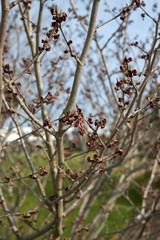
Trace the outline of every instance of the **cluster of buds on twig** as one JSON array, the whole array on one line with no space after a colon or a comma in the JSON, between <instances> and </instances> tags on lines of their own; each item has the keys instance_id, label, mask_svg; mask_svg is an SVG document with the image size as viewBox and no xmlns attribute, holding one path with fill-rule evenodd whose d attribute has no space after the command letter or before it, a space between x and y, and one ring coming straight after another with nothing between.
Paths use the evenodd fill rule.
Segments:
<instances>
[{"instance_id":1,"label":"cluster of buds on twig","mask_svg":"<svg viewBox=\"0 0 160 240\"><path fill-rule=\"evenodd\" d=\"M151 107L149 108L154 108L155 109L157 104L156 103L160 102L160 96L157 96L152 99L148 96L147 95L148 105ZM160 103L158 106L159 110L160 108Z\"/></svg>"},{"instance_id":2,"label":"cluster of buds on twig","mask_svg":"<svg viewBox=\"0 0 160 240\"><path fill-rule=\"evenodd\" d=\"M34 210L30 210L27 212L23 214L24 219L25 218L29 218L34 215L38 214L38 210L36 209Z\"/></svg>"},{"instance_id":3,"label":"cluster of buds on twig","mask_svg":"<svg viewBox=\"0 0 160 240\"><path fill-rule=\"evenodd\" d=\"M138 41L134 42L133 42L129 45L134 46L138 46Z\"/></svg>"},{"instance_id":4,"label":"cluster of buds on twig","mask_svg":"<svg viewBox=\"0 0 160 240\"><path fill-rule=\"evenodd\" d=\"M48 104L46 105L54 103L57 99L57 96L54 95L54 97L51 92L48 92L48 93L45 97L41 96L40 100L34 99L33 102L37 105L29 104L28 108L29 106L30 111L34 114L35 114L37 109L39 109L42 105L43 104Z\"/></svg>"},{"instance_id":5,"label":"cluster of buds on twig","mask_svg":"<svg viewBox=\"0 0 160 240\"><path fill-rule=\"evenodd\" d=\"M49 51L51 50L51 48L48 44L49 38L48 40L48 36L47 35L46 39L42 39L43 46L41 47L39 47L39 51L40 53L44 51L44 50Z\"/></svg>"},{"instance_id":6,"label":"cluster of buds on twig","mask_svg":"<svg viewBox=\"0 0 160 240\"><path fill-rule=\"evenodd\" d=\"M79 234L80 233L85 230L87 232L90 230L87 224L85 227L80 227L82 228L77 227L75 230L74 234L75 236Z\"/></svg>"},{"instance_id":7,"label":"cluster of buds on twig","mask_svg":"<svg viewBox=\"0 0 160 240\"><path fill-rule=\"evenodd\" d=\"M77 181L80 175L80 171L79 173L77 172L73 173L69 168L64 171L59 169L58 173L60 174L61 178L66 179L64 178L68 177L68 179L72 181L73 183L73 181ZM67 191L70 189L68 187L64 189ZM83 174L83 170L81 173Z\"/></svg>"},{"instance_id":8,"label":"cluster of buds on twig","mask_svg":"<svg viewBox=\"0 0 160 240\"><path fill-rule=\"evenodd\" d=\"M116 148L114 154L121 156L122 156L123 152L123 150L118 148Z\"/></svg>"},{"instance_id":9,"label":"cluster of buds on twig","mask_svg":"<svg viewBox=\"0 0 160 240\"><path fill-rule=\"evenodd\" d=\"M88 136L88 142L87 140L86 145L89 150L93 150L94 152L98 147L98 149L102 148L102 145L100 141L99 140L98 134L95 132L91 133L89 133Z\"/></svg>"},{"instance_id":10,"label":"cluster of buds on twig","mask_svg":"<svg viewBox=\"0 0 160 240\"><path fill-rule=\"evenodd\" d=\"M142 6L144 7L146 5L144 1L136 0L134 0L134 9L136 9Z\"/></svg>"},{"instance_id":11,"label":"cluster of buds on twig","mask_svg":"<svg viewBox=\"0 0 160 240\"><path fill-rule=\"evenodd\" d=\"M140 4L140 0L134 0L135 4L137 8L140 7L141 3Z\"/></svg>"},{"instance_id":12,"label":"cluster of buds on twig","mask_svg":"<svg viewBox=\"0 0 160 240\"><path fill-rule=\"evenodd\" d=\"M149 54L145 54L140 57L143 59L150 59L151 57L151 55Z\"/></svg>"},{"instance_id":13,"label":"cluster of buds on twig","mask_svg":"<svg viewBox=\"0 0 160 240\"><path fill-rule=\"evenodd\" d=\"M105 162L105 160L104 159L99 157L98 154L94 154L93 157L88 156L87 159L88 162L100 164L104 164Z\"/></svg>"},{"instance_id":14,"label":"cluster of buds on twig","mask_svg":"<svg viewBox=\"0 0 160 240\"><path fill-rule=\"evenodd\" d=\"M91 117L90 117L87 119L84 117L82 109L77 106L79 105L76 105L76 110L73 112L66 112L65 116L61 118L61 121L67 125L73 126L77 128L78 128L80 135L82 135L83 137L85 130L84 121L88 124L91 129L93 130L93 127L91 126L93 123L93 121ZM97 131L99 127L104 128L107 122L107 121L105 118L100 120L95 120L94 125L95 123L96 129L95 131Z\"/></svg>"},{"instance_id":15,"label":"cluster of buds on twig","mask_svg":"<svg viewBox=\"0 0 160 240\"><path fill-rule=\"evenodd\" d=\"M120 18L122 21L125 21L126 17L129 13L131 9L131 7L124 7L122 10Z\"/></svg>"},{"instance_id":16,"label":"cluster of buds on twig","mask_svg":"<svg viewBox=\"0 0 160 240\"><path fill-rule=\"evenodd\" d=\"M98 154L94 154L92 157L88 156L87 159L88 162L94 164L96 164L96 167L94 172L92 172L93 174L98 171L100 175L101 174L104 172L105 164L105 160L103 158L99 157L99 155Z\"/></svg>"},{"instance_id":17,"label":"cluster of buds on twig","mask_svg":"<svg viewBox=\"0 0 160 240\"><path fill-rule=\"evenodd\" d=\"M52 16L53 14L52 20L54 20L51 24L51 25L53 28L53 30L50 30L49 37L53 35L54 40L55 39L58 39L60 35L58 34L59 30L60 30L65 41L67 45L68 49L64 50L65 55L66 54L70 52L71 57L75 58L79 63L83 65L77 57L77 56L72 50L70 46L73 42L72 40L67 40L67 39L63 31L61 26L62 22L65 22L67 18L67 14L65 13L63 13L62 9L59 14L58 12L58 8L57 6L53 8L50 8L51 12Z\"/></svg>"},{"instance_id":18,"label":"cluster of buds on twig","mask_svg":"<svg viewBox=\"0 0 160 240\"><path fill-rule=\"evenodd\" d=\"M31 7L32 0L21 0L21 1L26 9L28 8L29 10Z\"/></svg>"},{"instance_id":19,"label":"cluster of buds on twig","mask_svg":"<svg viewBox=\"0 0 160 240\"><path fill-rule=\"evenodd\" d=\"M61 118L61 122L62 122L67 125L70 125L71 127L74 126L76 128L78 128L80 135L83 135L85 131L84 120L87 121L84 117L82 109L78 107L78 106L77 104L76 109L74 112L66 112L65 116Z\"/></svg>"},{"instance_id":20,"label":"cluster of buds on twig","mask_svg":"<svg viewBox=\"0 0 160 240\"><path fill-rule=\"evenodd\" d=\"M135 86L133 81L133 77L137 76L137 74L138 74L136 69L130 69L129 64L132 60L132 58L131 57L127 58L126 55L121 66L120 67L120 71L124 74L124 78L120 80L117 79L117 81L115 89L117 91L121 90L122 94L122 96L118 98L119 104L119 106L121 110L125 110L126 109L126 105L129 105L130 102L129 99L132 94L133 90L136 90L136 86ZM139 82L137 82L136 85L139 85ZM127 96L127 99L125 99L125 96Z\"/></svg>"},{"instance_id":21,"label":"cluster of buds on twig","mask_svg":"<svg viewBox=\"0 0 160 240\"><path fill-rule=\"evenodd\" d=\"M10 75L14 72L10 69L10 65L8 64L3 64L3 73L6 75Z\"/></svg>"},{"instance_id":22,"label":"cluster of buds on twig","mask_svg":"<svg viewBox=\"0 0 160 240\"><path fill-rule=\"evenodd\" d=\"M39 171L38 171L35 173L30 174L28 177L31 179L37 179L38 175L37 177L37 174L41 176L45 176L48 175L48 171L44 168L41 166L39 166Z\"/></svg>"},{"instance_id":23,"label":"cluster of buds on twig","mask_svg":"<svg viewBox=\"0 0 160 240\"><path fill-rule=\"evenodd\" d=\"M75 149L76 148L76 144L74 143L73 143L69 145L64 148L64 150L68 150Z\"/></svg>"},{"instance_id":24,"label":"cluster of buds on twig","mask_svg":"<svg viewBox=\"0 0 160 240\"><path fill-rule=\"evenodd\" d=\"M100 127L101 127L101 129L105 128L105 126L107 122L107 120L105 118L100 120L95 120L95 126Z\"/></svg>"},{"instance_id":25,"label":"cluster of buds on twig","mask_svg":"<svg viewBox=\"0 0 160 240\"><path fill-rule=\"evenodd\" d=\"M58 39L60 35L58 34L59 28L62 22L65 22L67 18L67 14L62 12L62 9L59 14L58 12L58 7L56 6L52 8L50 8L50 9L52 16L53 14L52 20L54 20L51 24L51 25L53 28L54 29L50 31L49 36L52 34L54 39Z\"/></svg>"},{"instance_id":26,"label":"cluster of buds on twig","mask_svg":"<svg viewBox=\"0 0 160 240\"><path fill-rule=\"evenodd\" d=\"M107 145L107 148L113 148L118 142L118 140L114 139L116 140L114 140Z\"/></svg>"},{"instance_id":27,"label":"cluster of buds on twig","mask_svg":"<svg viewBox=\"0 0 160 240\"><path fill-rule=\"evenodd\" d=\"M8 96L8 99L12 99L17 97L18 94L12 89L8 87L6 90L6 93L10 94L10 96ZM20 82L18 85L20 86ZM11 84L14 85L14 84L15 83Z\"/></svg>"},{"instance_id":28,"label":"cluster of buds on twig","mask_svg":"<svg viewBox=\"0 0 160 240\"><path fill-rule=\"evenodd\" d=\"M102 119L98 119L100 120L96 119L93 123L93 121L92 117L89 117L87 120L88 123L92 125L94 122L94 124L96 128L96 132L100 126L101 129L105 128L105 126L107 122L106 118Z\"/></svg>"},{"instance_id":29,"label":"cluster of buds on twig","mask_svg":"<svg viewBox=\"0 0 160 240\"><path fill-rule=\"evenodd\" d=\"M138 47L141 51L145 53L146 54L144 54L140 57L143 59L150 59L151 57L149 53L148 53L142 48L138 45L138 41L134 42L133 42L129 45L133 46Z\"/></svg>"},{"instance_id":30,"label":"cluster of buds on twig","mask_svg":"<svg viewBox=\"0 0 160 240\"><path fill-rule=\"evenodd\" d=\"M30 65L31 67L31 60L32 59L23 57L22 59L22 63L21 61L20 65L22 68L26 68L25 74L26 73L30 75L32 74L31 69L27 67Z\"/></svg>"},{"instance_id":31,"label":"cluster of buds on twig","mask_svg":"<svg viewBox=\"0 0 160 240\"><path fill-rule=\"evenodd\" d=\"M129 70L129 65L128 65L132 60L132 58L131 57L127 58L126 55L123 62L123 64L124 65L120 66L120 70L125 73L125 76L130 77L136 76L137 74L137 73L136 69L131 70L130 68Z\"/></svg>"},{"instance_id":32,"label":"cluster of buds on twig","mask_svg":"<svg viewBox=\"0 0 160 240\"><path fill-rule=\"evenodd\" d=\"M52 20L54 20L51 24L51 25L53 28L48 31L46 39L42 39L43 46L39 48L40 53L44 51L44 50L49 51L50 51L51 48L49 44L49 40L50 38L57 39L58 39L60 35L59 35L58 31L59 33L59 28L61 23L65 21L66 21L67 17L67 14L62 12L62 10L59 14L58 12L58 10L57 6L53 8L50 8L51 14L53 15Z\"/></svg>"},{"instance_id":33,"label":"cluster of buds on twig","mask_svg":"<svg viewBox=\"0 0 160 240\"><path fill-rule=\"evenodd\" d=\"M127 6L123 8L121 13L120 18L122 21L126 21L125 20L131 10L132 7L131 6ZM145 2L143 1L138 0L134 0L133 10L134 8L134 10L142 6L145 6Z\"/></svg>"},{"instance_id":34,"label":"cluster of buds on twig","mask_svg":"<svg viewBox=\"0 0 160 240\"><path fill-rule=\"evenodd\" d=\"M12 181L9 177L5 176L5 181L9 183L11 185L9 186L14 186L13 182Z\"/></svg>"},{"instance_id":35,"label":"cluster of buds on twig","mask_svg":"<svg viewBox=\"0 0 160 240\"><path fill-rule=\"evenodd\" d=\"M48 127L49 129L52 128L51 120L52 119L49 118L45 119L45 120L43 124L44 127Z\"/></svg>"},{"instance_id":36,"label":"cluster of buds on twig","mask_svg":"<svg viewBox=\"0 0 160 240\"><path fill-rule=\"evenodd\" d=\"M55 21L53 22L60 23L65 22L67 18L67 14L62 12L62 10L59 14L58 11L57 5L56 7L51 9L51 13L53 16L53 18L51 18Z\"/></svg>"}]
</instances>

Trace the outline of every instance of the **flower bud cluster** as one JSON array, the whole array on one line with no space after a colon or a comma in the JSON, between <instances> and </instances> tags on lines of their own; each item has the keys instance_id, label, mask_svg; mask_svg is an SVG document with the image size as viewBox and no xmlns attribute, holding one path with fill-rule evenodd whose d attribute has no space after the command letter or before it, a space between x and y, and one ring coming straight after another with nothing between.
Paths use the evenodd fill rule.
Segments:
<instances>
[{"instance_id":1,"label":"flower bud cluster","mask_svg":"<svg viewBox=\"0 0 160 240\"><path fill-rule=\"evenodd\" d=\"M61 13L63 12L58 13L58 8L56 7L54 8L50 8L51 14L53 15L52 20L54 20L51 24L51 25L53 28L48 31L46 39L42 39L43 46L41 47L39 47L39 51L42 52L45 50L48 51L50 51L51 47L48 44L49 38L58 39L59 39L59 35L60 36L58 32L59 31L59 27L62 22L66 21L67 17L67 14L65 13Z\"/></svg>"},{"instance_id":2,"label":"flower bud cluster","mask_svg":"<svg viewBox=\"0 0 160 240\"><path fill-rule=\"evenodd\" d=\"M130 69L129 64L132 60L132 58L131 57L127 58L126 55L121 66L120 67L120 71L124 74L124 78L120 80L118 78L117 81L115 89L117 91L121 90L122 94L122 96L118 98L119 104L119 108L120 106L121 110L125 110L127 105L129 105L130 101L129 99L132 94L132 93L135 88L133 81L133 77L137 76L138 74L136 69ZM136 83L136 85L139 85L139 83ZM127 96L127 100L126 98Z\"/></svg>"},{"instance_id":3,"label":"flower bud cluster","mask_svg":"<svg viewBox=\"0 0 160 240\"><path fill-rule=\"evenodd\" d=\"M121 13L120 18L122 21L125 21L127 14L130 12L131 8L132 7L127 7L123 8Z\"/></svg>"},{"instance_id":4,"label":"flower bud cluster","mask_svg":"<svg viewBox=\"0 0 160 240\"><path fill-rule=\"evenodd\" d=\"M99 157L98 154L94 154L93 157L89 157L88 155L87 160L87 161L93 163L102 164L103 163L104 165L105 161L104 159Z\"/></svg>"},{"instance_id":5,"label":"flower bud cluster","mask_svg":"<svg viewBox=\"0 0 160 240\"><path fill-rule=\"evenodd\" d=\"M45 120L43 124L44 128L45 127L51 128L52 127L51 120L52 119L49 118L45 119Z\"/></svg>"},{"instance_id":6,"label":"flower bud cluster","mask_svg":"<svg viewBox=\"0 0 160 240\"><path fill-rule=\"evenodd\" d=\"M148 96L147 95L148 105L151 107L149 108L154 108L155 109L157 105L158 102L160 102L160 96L153 97L155 98L153 99L152 99ZM160 108L160 103L158 106L159 110Z\"/></svg>"},{"instance_id":7,"label":"flower bud cluster","mask_svg":"<svg viewBox=\"0 0 160 240\"><path fill-rule=\"evenodd\" d=\"M122 21L125 21L126 17L128 16L130 11L131 11L131 6L128 6L123 8L121 13L120 18ZM145 6L145 2L144 1L140 2L140 0L134 0L133 10L134 8L134 10L140 7L141 6Z\"/></svg>"},{"instance_id":8,"label":"flower bud cluster","mask_svg":"<svg viewBox=\"0 0 160 240\"><path fill-rule=\"evenodd\" d=\"M105 126L107 122L107 120L105 118L101 120L95 120L95 126L100 127L101 127L101 129L105 128Z\"/></svg>"},{"instance_id":9,"label":"flower bud cluster","mask_svg":"<svg viewBox=\"0 0 160 240\"><path fill-rule=\"evenodd\" d=\"M54 20L51 24L52 28L53 26L54 32L54 39L58 39L60 35L58 33L59 27L61 23L66 21L67 17L67 14L62 12L62 10L59 14L58 12L58 8L57 6L55 7L50 9L51 11L52 16L53 14L52 20Z\"/></svg>"},{"instance_id":10,"label":"flower bud cluster","mask_svg":"<svg viewBox=\"0 0 160 240\"><path fill-rule=\"evenodd\" d=\"M67 125L72 125L72 123L76 121L78 119L84 118L82 110L79 108L78 111L70 112L71 111L67 112L66 113L65 115L62 119L61 117L61 121ZM77 124L74 125L77 126Z\"/></svg>"},{"instance_id":11,"label":"flower bud cluster","mask_svg":"<svg viewBox=\"0 0 160 240\"><path fill-rule=\"evenodd\" d=\"M94 151L98 148L102 148L102 145L99 140L98 134L95 132L91 133L89 133L88 136L88 142L87 140L86 145L88 149L89 150L93 150Z\"/></svg>"},{"instance_id":12,"label":"flower bud cluster","mask_svg":"<svg viewBox=\"0 0 160 240\"><path fill-rule=\"evenodd\" d=\"M7 73L9 75L13 73L14 72L10 69L10 65L8 64L3 64L3 72L6 76Z\"/></svg>"},{"instance_id":13,"label":"flower bud cluster","mask_svg":"<svg viewBox=\"0 0 160 240\"><path fill-rule=\"evenodd\" d=\"M117 155L122 156L123 152L123 150L118 148L116 148L114 154L119 154Z\"/></svg>"},{"instance_id":14,"label":"flower bud cluster","mask_svg":"<svg viewBox=\"0 0 160 240\"><path fill-rule=\"evenodd\" d=\"M53 16L52 20L53 19L56 23L61 23L65 21L66 21L67 17L67 14L65 13L58 14L54 14L52 10L51 13Z\"/></svg>"},{"instance_id":15,"label":"flower bud cluster","mask_svg":"<svg viewBox=\"0 0 160 240\"><path fill-rule=\"evenodd\" d=\"M146 5L144 1L136 0L134 0L135 6L134 4L134 9L138 8L142 6L144 7Z\"/></svg>"},{"instance_id":16,"label":"flower bud cluster","mask_svg":"<svg viewBox=\"0 0 160 240\"><path fill-rule=\"evenodd\" d=\"M31 7L32 0L21 0L22 4L23 2L24 7L30 9Z\"/></svg>"},{"instance_id":17,"label":"flower bud cluster","mask_svg":"<svg viewBox=\"0 0 160 240\"><path fill-rule=\"evenodd\" d=\"M62 118L61 119L61 120L64 124L73 126L77 128L78 128L78 130L81 136L82 135L83 137L85 130L84 123L83 123L85 119L83 114L82 109L81 109L77 106L75 111L73 112L66 112L65 116Z\"/></svg>"},{"instance_id":18,"label":"flower bud cluster","mask_svg":"<svg viewBox=\"0 0 160 240\"><path fill-rule=\"evenodd\" d=\"M114 140L107 145L107 148L113 148L118 142L118 140L114 139L116 140Z\"/></svg>"},{"instance_id":19,"label":"flower bud cluster","mask_svg":"<svg viewBox=\"0 0 160 240\"><path fill-rule=\"evenodd\" d=\"M42 42L43 43L43 47L39 47L39 51L41 52L45 51L43 50L50 51L51 49L51 48L48 44L48 37L47 35L46 39L42 39L41 43Z\"/></svg>"},{"instance_id":20,"label":"flower bud cluster","mask_svg":"<svg viewBox=\"0 0 160 240\"><path fill-rule=\"evenodd\" d=\"M42 104L46 104L46 105L54 103L57 99L57 96L55 95L53 96L51 92L48 92L47 96L43 97L42 95L40 99L41 100L34 99L33 101L35 105L31 104L28 105L30 106L28 106L30 110L33 114L37 112L35 111L40 108L42 105Z\"/></svg>"}]
</instances>

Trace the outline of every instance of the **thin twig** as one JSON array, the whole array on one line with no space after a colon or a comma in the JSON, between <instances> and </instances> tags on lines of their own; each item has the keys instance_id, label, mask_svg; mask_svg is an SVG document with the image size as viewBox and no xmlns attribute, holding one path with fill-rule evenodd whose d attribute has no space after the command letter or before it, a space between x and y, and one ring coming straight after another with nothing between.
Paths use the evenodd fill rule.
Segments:
<instances>
[{"instance_id":1,"label":"thin twig","mask_svg":"<svg viewBox=\"0 0 160 240\"><path fill-rule=\"evenodd\" d=\"M9 4L10 9L11 9L17 5L21 0L16 0L12 2Z\"/></svg>"},{"instance_id":2,"label":"thin twig","mask_svg":"<svg viewBox=\"0 0 160 240\"><path fill-rule=\"evenodd\" d=\"M28 65L22 72L23 73L21 73L14 79L10 81L11 85L13 83L25 74L29 69L32 65L38 58L41 54L43 52L39 52L36 56Z\"/></svg>"}]
</instances>

